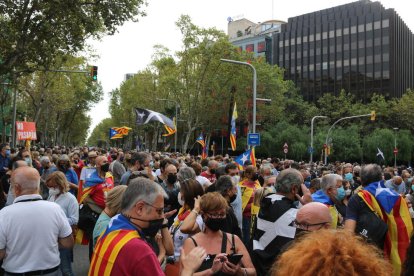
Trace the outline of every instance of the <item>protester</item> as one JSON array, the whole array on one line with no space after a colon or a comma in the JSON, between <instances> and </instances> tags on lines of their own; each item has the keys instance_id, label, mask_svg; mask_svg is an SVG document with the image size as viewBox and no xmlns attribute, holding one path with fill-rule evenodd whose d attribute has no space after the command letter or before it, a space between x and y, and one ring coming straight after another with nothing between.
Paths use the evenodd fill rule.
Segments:
<instances>
[{"instance_id":1,"label":"protester","mask_svg":"<svg viewBox=\"0 0 414 276\"><path fill-rule=\"evenodd\" d=\"M342 185L342 177L337 174L325 174L321 179L321 189L313 194L312 193L312 197L313 201L322 203L328 206L331 213L332 218L332 222L331 224L332 228L336 229L339 221L340 222L341 218L339 215L336 205L344 198L345 194L344 189Z\"/></svg>"},{"instance_id":2,"label":"protester","mask_svg":"<svg viewBox=\"0 0 414 276\"><path fill-rule=\"evenodd\" d=\"M242 202L243 220L242 226L243 236L243 241L245 245L248 245L250 239L251 225L252 217L254 217L258 214L259 206L255 206L253 203L255 190L261 187L258 181L258 176L256 167L252 166L253 165L248 165L244 171L244 177L240 183L239 181L239 185L241 189Z\"/></svg>"},{"instance_id":3,"label":"protester","mask_svg":"<svg viewBox=\"0 0 414 276\"><path fill-rule=\"evenodd\" d=\"M366 244L360 239L348 232L330 229L322 229L303 236L284 252L273 266L271 275L275 276L284 275L290 275L294 276L299 275L303 276L326 275L370 275L387 276L392 275L392 267L382 257L377 248Z\"/></svg>"},{"instance_id":4,"label":"protester","mask_svg":"<svg viewBox=\"0 0 414 276\"><path fill-rule=\"evenodd\" d=\"M225 167L225 173L231 177L233 181L237 188L237 195L235 200L230 203L233 209L237 219L238 220L239 228L242 229L242 220L243 222L242 215L242 195L240 186L238 185L240 181L239 169L237 165L233 162L232 163L228 163Z\"/></svg>"},{"instance_id":5,"label":"protester","mask_svg":"<svg viewBox=\"0 0 414 276\"><path fill-rule=\"evenodd\" d=\"M382 182L382 172L381 167L375 164L370 164L363 167L361 171L361 182L364 189L352 196L348 204L346 214L345 229L363 235L384 250L384 257L390 260L393 267L393 275L401 275L401 265L405 260L405 253L409 245L409 240L412 234L413 227L408 208L406 203L402 196L388 188L386 188ZM366 210L373 210L375 214L369 215L373 213Z\"/></svg>"},{"instance_id":6,"label":"protester","mask_svg":"<svg viewBox=\"0 0 414 276\"><path fill-rule=\"evenodd\" d=\"M159 185L164 189L168 196L165 200L164 204L166 213L175 210L179 210L180 206L178 202L178 194L180 191L180 184L177 180L177 170L176 166L172 164L167 164L169 165L166 165L163 173L165 178L163 182ZM174 217L169 217L168 222L169 226L171 226L174 220Z\"/></svg>"},{"instance_id":7,"label":"protester","mask_svg":"<svg viewBox=\"0 0 414 276\"><path fill-rule=\"evenodd\" d=\"M4 176L6 174L8 166L11 160L10 155L10 146L6 144L1 144L0 147L0 178Z\"/></svg>"},{"instance_id":8,"label":"protester","mask_svg":"<svg viewBox=\"0 0 414 276\"><path fill-rule=\"evenodd\" d=\"M303 178L300 172L295 169L284 169L278 175L276 181L276 194L271 194L267 196L261 201L260 210L258 215L257 222L254 226L253 231L253 251L250 253L258 275L266 275L277 257L278 257L282 249L286 244L294 239L296 232L296 228L291 226L296 218L297 210L295 201L300 199L301 203L305 204L313 200L312 199L309 191L303 183ZM304 196L301 197L298 195L301 189ZM276 229L286 229L280 233Z\"/></svg>"},{"instance_id":9,"label":"protester","mask_svg":"<svg viewBox=\"0 0 414 276\"><path fill-rule=\"evenodd\" d=\"M48 201L54 202L60 206L64 212L70 226L74 229L78 222L79 216L79 209L77 200L75 196L70 193L68 193L69 189L69 184L65 176L62 172L54 172L50 174L46 180L46 184L49 189L49 194ZM59 249L60 257L60 268L62 275L66 276L70 276L74 275L71 264L73 260L73 253L72 249L61 248L63 249Z\"/></svg>"},{"instance_id":10,"label":"protester","mask_svg":"<svg viewBox=\"0 0 414 276\"><path fill-rule=\"evenodd\" d=\"M50 174L58 170L57 169L55 165L56 164L51 163L50 158L47 156L42 156L40 159L41 167L42 165L42 171L41 178L44 182Z\"/></svg>"},{"instance_id":11,"label":"protester","mask_svg":"<svg viewBox=\"0 0 414 276\"><path fill-rule=\"evenodd\" d=\"M85 164L80 158L80 156L78 152L74 152L71 157L71 161L72 167L75 171L78 177L79 180L80 178L81 172L83 168L84 166L85 168Z\"/></svg>"},{"instance_id":12,"label":"protester","mask_svg":"<svg viewBox=\"0 0 414 276\"><path fill-rule=\"evenodd\" d=\"M196 174L196 180L201 184L205 191L211 184L211 182L205 177L200 175L202 170L202 168L200 164L196 162L193 162L191 165L191 166L194 170Z\"/></svg>"},{"instance_id":13,"label":"protester","mask_svg":"<svg viewBox=\"0 0 414 276\"><path fill-rule=\"evenodd\" d=\"M110 170L112 173L114 177L114 185L116 186L120 184L120 181L122 176L126 171L124 166L122 163L124 158L124 154L122 151L118 151L112 155L113 160L110 165Z\"/></svg>"},{"instance_id":14,"label":"protester","mask_svg":"<svg viewBox=\"0 0 414 276\"><path fill-rule=\"evenodd\" d=\"M205 230L191 237L184 242L184 251L186 255L195 247L201 246L208 252L207 259L206 257L200 267L194 275L206 275L206 273L217 274L219 271L228 275L256 275L255 269L251 261L248 251L238 236L226 233L219 230L220 224L224 223L226 212L228 205L227 201L217 192L203 194L200 203L200 211L204 221L205 226ZM234 264L230 262L231 257L230 254L241 254L243 255L239 263Z\"/></svg>"},{"instance_id":15,"label":"protester","mask_svg":"<svg viewBox=\"0 0 414 276\"><path fill-rule=\"evenodd\" d=\"M89 275L138 275L147 276L164 275L153 249L146 243L145 236L153 236L159 231L163 224L164 218L164 197L167 196L164 190L159 185L148 179L140 177L135 179L131 180L122 198L121 209L121 213L112 218L111 223L97 242L89 271ZM114 246L117 250L111 251Z\"/></svg>"},{"instance_id":16,"label":"protester","mask_svg":"<svg viewBox=\"0 0 414 276\"><path fill-rule=\"evenodd\" d=\"M208 161L208 167L207 171L203 171L200 175L206 178L211 182L209 183L215 184L217 178L216 177L215 173L218 167L218 162L215 160L212 160Z\"/></svg>"},{"instance_id":17,"label":"protester","mask_svg":"<svg viewBox=\"0 0 414 276\"><path fill-rule=\"evenodd\" d=\"M130 162L132 166L122 175L120 182L121 185L128 185L128 180L132 172L136 172L137 175L141 175L146 178L149 178L150 180L154 180L154 175L153 177L151 169L150 167L151 155L145 152L135 152L137 153L133 153L131 157Z\"/></svg>"},{"instance_id":18,"label":"protester","mask_svg":"<svg viewBox=\"0 0 414 276\"><path fill-rule=\"evenodd\" d=\"M62 209L55 203L44 201L38 193L40 182L40 175L36 169L27 167L20 167L13 172L12 179L12 187L16 196L13 204L0 210L0 260L4 258L3 266L6 274L13 275L16 273L26 275L58 275L58 271L60 262L59 255L59 246L65 248L71 248L73 244L72 230L66 217Z\"/></svg>"},{"instance_id":19,"label":"protester","mask_svg":"<svg viewBox=\"0 0 414 276\"><path fill-rule=\"evenodd\" d=\"M70 160L70 158L65 154L64 154L59 157L58 161L57 166L56 166L59 171L63 172L69 184L70 190L73 194L76 194L78 187L78 177L75 171L72 167Z\"/></svg>"},{"instance_id":20,"label":"protester","mask_svg":"<svg viewBox=\"0 0 414 276\"><path fill-rule=\"evenodd\" d=\"M100 215L97 220L95 226L93 230L93 245L95 246L98 238L105 230L109 223L112 217L120 213L121 209L121 205L122 197L127 187L124 184L119 186L115 187L109 191L106 196L105 204L105 208Z\"/></svg>"},{"instance_id":21,"label":"protester","mask_svg":"<svg viewBox=\"0 0 414 276\"><path fill-rule=\"evenodd\" d=\"M310 202L298 210L295 221L295 225L297 229L297 233L301 231L311 232L316 231L322 229L327 229L331 228L332 219L331 214L329 208L325 205L321 203L317 202Z\"/></svg>"}]
</instances>

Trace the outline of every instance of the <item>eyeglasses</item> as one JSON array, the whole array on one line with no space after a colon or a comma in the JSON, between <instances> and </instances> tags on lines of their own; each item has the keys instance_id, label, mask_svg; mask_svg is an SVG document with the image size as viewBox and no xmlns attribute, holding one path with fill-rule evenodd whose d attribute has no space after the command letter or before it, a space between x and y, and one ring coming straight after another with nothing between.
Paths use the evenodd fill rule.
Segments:
<instances>
[{"instance_id":1,"label":"eyeglasses","mask_svg":"<svg viewBox=\"0 0 414 276\"><path fill-rule=\"evenodd\" d=\"M159 207L154 206L144 201L144 204L149 206L155 209L158 215L161 216L164 214L164 207L159 208Z\"/></svg>"},{"instance_id":2,"label":"eyeglasses","mask_svg":"<svg viewBox=\"0 0 414 276\"><path fill-rule=\"evenodd\" d=\"M310 224L300 223L295 220L293 223L293 227L301 229L307 231L309 231L309 228L315 226L321 226L317 229L314 230L318 230L320 229L325 225L331 222L325 222L313 224Z\"/></svg>"},{"instance_id":3,"label":"eyeglasses","mask_svg":"<svg viewBox=\"0 0 414 276\"><path fill-rule=\"evenodd\" d=\"M213 218L226 218L226 213L222 214L218 214L206 213L208 217Z\"/></svg>"}]
</instances>

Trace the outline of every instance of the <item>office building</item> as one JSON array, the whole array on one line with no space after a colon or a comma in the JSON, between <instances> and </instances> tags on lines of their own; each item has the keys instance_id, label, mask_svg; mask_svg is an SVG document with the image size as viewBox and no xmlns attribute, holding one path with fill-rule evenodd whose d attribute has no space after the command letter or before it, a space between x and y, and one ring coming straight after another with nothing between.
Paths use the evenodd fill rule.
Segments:
<instances>
[{"instance_id":1,"label":"office building","mask_svg":"<svg viewBox=\"0 0 414 276\"><path fill-rule=\"evenodd\" d=\"M286 78L294 81L300 89L305 99L315 101L325 93L331 93L338 94L343 89L365 102L369 101L374 93L381 94L387 98L400 97L408 88L414 88L414 53L413 34L394 9L385 9L380 2L372 2L368 0L363 0L290 18L286 24L281 25L281 31L272 35L272 58L271 63L285 68Z\"/></svg>"}]
</instances>

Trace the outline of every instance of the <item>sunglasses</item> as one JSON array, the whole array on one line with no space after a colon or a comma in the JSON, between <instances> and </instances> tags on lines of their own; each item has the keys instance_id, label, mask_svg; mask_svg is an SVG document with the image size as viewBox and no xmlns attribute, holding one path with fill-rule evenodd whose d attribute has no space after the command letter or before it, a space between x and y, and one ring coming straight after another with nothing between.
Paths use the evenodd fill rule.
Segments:
<instances>
[{"instance_id":1,"label":"sunglasses","mask_svg":"<svg viewBox=\"0 0 414 276\"><path fill-rule=\"evenodd\" d=\"M331 222L325 222L313 224L310 224L300 223L295 220L293 223L293 227L301 229L307 231L309 231L309 227L317 226L321 226L320 227L319 229L315 229L315 230L319 230L320 229L325 225Z\"/></svg>"}]
</instances>

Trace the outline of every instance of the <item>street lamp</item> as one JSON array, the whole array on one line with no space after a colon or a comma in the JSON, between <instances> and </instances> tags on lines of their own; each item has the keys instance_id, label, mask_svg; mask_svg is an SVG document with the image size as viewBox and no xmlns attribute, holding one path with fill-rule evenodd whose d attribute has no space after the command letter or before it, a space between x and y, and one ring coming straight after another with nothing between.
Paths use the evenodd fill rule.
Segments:
<instances>
[{"instance_id":1,"label":"street lamp","mask_svg":"<svg viewBox=\"0 0 414 276\"><path fill-rule=\"evenodd\" d=\"M175 148L176 153L177 151L177 140L178 124L178 108L180 107L178 102L174 100L167 99L161 98L163 99L157 98L156 99L156 100L161 101L165 101L174 102L175 104L175 132L175 142L174 140Z\"/></svg>"},{"instance_id":2,"label":"street lamp","mask_svg":"<svg viewBox=\"0 0 414 276\"><path fill-rule=\"evenodd\" d=\"M397 147L396 138L396 134L399 129L400 128L395 127L393 128L394 132L394 168L398 167L397 166L396 160L397 156Z\"/></svg>"},{"instance_id":3,"label":"street lamp","mask_svg":"<svg viewBox=\"0 0 414 276\"><path fill-rule=\"evenodd\" d=\"M314 120L317 118L327 118L327 116L314 116L311 121L311 134L310 151L310 163L309 161L310 165L313 161L313 130Z\"/></svg>"},{"instance_id":4,"label":"street lamp","mask_svg":"<svg viewBox=\"0 0 414 276\"><path fill-rule=\"evenodd\" d=\"M225 62L242 65L248 66L252 69L253 77L253 112L252 129L252 133L256 133L256 82L257 76L255 67L249 63L245 62L238 61L234 60L224 59L220 59L220 61Z\"/></svg>"}]
</instances>

